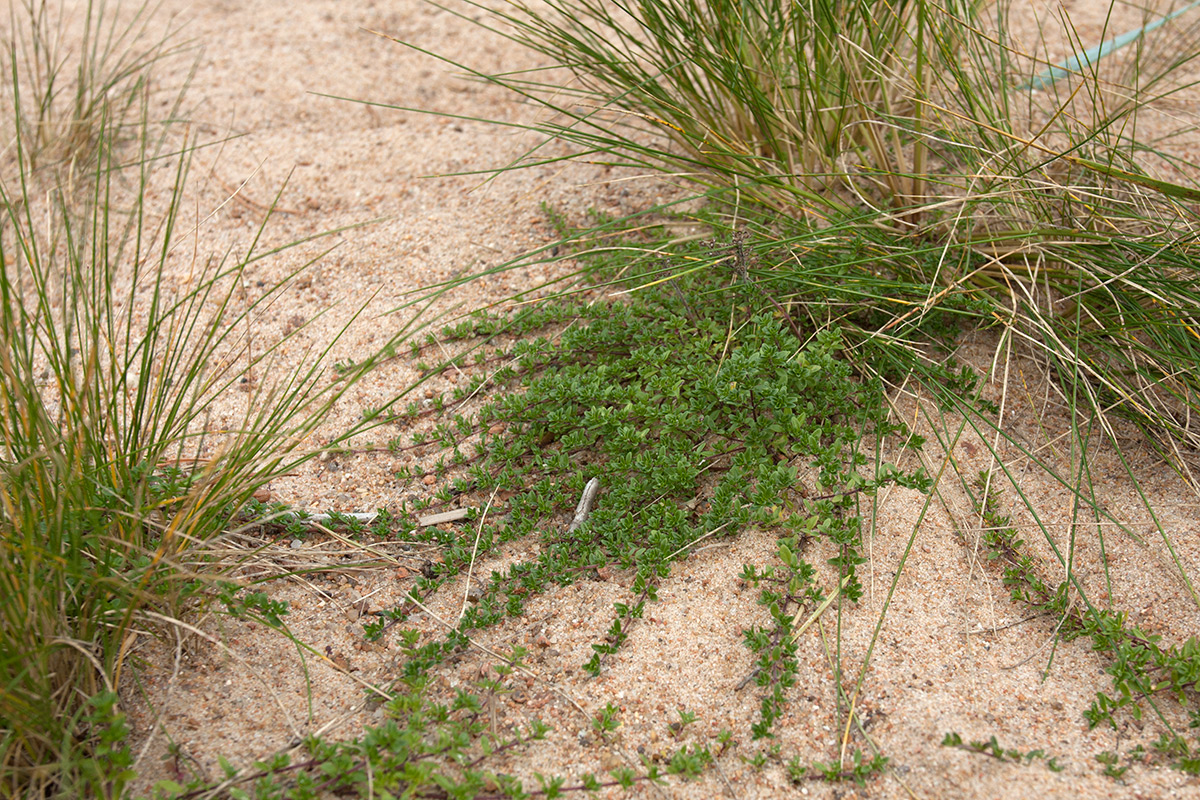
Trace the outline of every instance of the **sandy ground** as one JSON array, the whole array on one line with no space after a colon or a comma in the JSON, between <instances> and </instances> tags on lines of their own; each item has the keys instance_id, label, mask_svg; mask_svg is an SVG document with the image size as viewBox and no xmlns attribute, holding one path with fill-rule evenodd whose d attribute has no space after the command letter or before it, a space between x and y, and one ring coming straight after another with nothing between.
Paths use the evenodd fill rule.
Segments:
<instances>
[{"instance_id":1,"label":"sandy ground","mask_svg":"<svg viewBox=\"0 0 1200 800\"><path fill-rule=\"evenodd\" d=\"M546 740L509 753L494 767L520 776L597 773L698 742L716 750L719 731L732 730L734 743L698 781L639 788L633 794L662 797L1200 797L1200 781L1169 769L1135 765L1120 782L1104 776L1095 754L1151 744L1163 730L1152 718L1090 731L1081 714L1098 691L1111 691L1103 659L1085 639L1055 642L1056 619L1029 619L979 556L976 523L961 490L946 482L947 509L935 502L913 533L925 499L905 490L885 495L864 568L865 598L842 613L842 681L853 687L901 557L913 542L855 707L891 766L864 786L789 783L783 762L834 761L866 743L836 712L834 673L822 643L833 640L832 615L801 639L800 678L777 730L781 756L756 769L747 761L765 747L749 737L760 699L741 631L770 620L739 576L743 565L774 561L773 536L752 530L679 563L620 653L596 679L579 669L611 621L611 605L628 597L628 576L612 574L553 590L529 603L525 616L478 636L484 647L528 646L531 671L495 709L500 728L537 716L555 727ZM202 251L246 248L274 194L284 187L265 237L271 245L350 225L367 224L255 264L247 280L248 298L336 243L255 325L254 336L266 344L324 312L280 352L283 361L300 359L307 344L327 342L364 302L366 310L330 359L361 358L399 331L404 315L388 315L412 290L506 261L553 240L541 202L579 220L588 208L627 214L674 195L675 187L586 165L534 168L482 185L480 177L426 177L500 166L536 141L509 128L333 100L328 95L500 120L526 119L533 111L494 89L465 80L441 63L367 31L376 30L496 72L536 65L529 55L420 0L165 1L159 13L201 50L189 97L195 133L207 139L236 135L222 146L199 151L192 169L197 208L211 211L197 237ZM376 551L387 566L264 584L273 597L290 602L292 632L322 655L307 656L307 678L292 644L253 624L222 618L193 620L210 640L193 637L179 648L146 640L136 657L146 667L124 692L137 734L141 791L183 767L215 778L219 754L242 766L318 731L332 738L350 737L383 715L364 701L363 683L387 683L399 657L394 644L363 641L361 614L400 604L421 564L437 552L384 541ZM1114 586L1110 602L1147 630L1177 644L1196 631L1199 615L1165 565L1164 549L1115 459L1100 453L1093 467L1109 510L1147 535L1144 545L1116 535L1107 539ZM270 488L274 499L316 510L354 511L396 506L404 497L392 474L413 457L347 456L321 462ZM1133 457L1163 523L1193 575L1200 555L1195 497L1174 482L1150 454L1134 448ZM386 365L343 400L318 437L333 435L416 379L413 365L404 358ZM1039 447L1059 420L1035 366L1018 362L1026 395L1012 406L1005 425ZM520 270L472 284L446 302L478 307L563 273L569 264ZM1070 532L1070 502L1062 488L1034 474L1014 453L1011 464L1060 543ZM1026 751L1041 749L1066 769L1014 764L939 746L948 731ZM339 563L344 546L334 537L276 544L274 564ZM457 615L467 586L461 579L437 594L411 624L431 632ZM438 675L440 689L473 681L494 659L477 651ZM1098 41L1104 4L1081 0L1069 7L1084 42ZM588 719L608 703L619 705L622 725L612 741L597 741ZM477 575L533 553L537 542L514 542L478 566ZM955 450L967 473L987 466L984 447L964 436ZM1086 544L1079 555L1085 579L1097 597L1102 576L1097 554ZM965 342L963 356L985 365L991 358L988 339ZM677 742L668 728L681 708L697 720ZM1017 515L1035 551L1049 550L1029 520ZM428 385L439 392L452 386L453 373ZM931 444L925 455L935 469L943 453ZM911 414L911 400L896 398L901 412ZM1045 448L1062 465L1068 455Z\"/></svg>"}]
</instances>

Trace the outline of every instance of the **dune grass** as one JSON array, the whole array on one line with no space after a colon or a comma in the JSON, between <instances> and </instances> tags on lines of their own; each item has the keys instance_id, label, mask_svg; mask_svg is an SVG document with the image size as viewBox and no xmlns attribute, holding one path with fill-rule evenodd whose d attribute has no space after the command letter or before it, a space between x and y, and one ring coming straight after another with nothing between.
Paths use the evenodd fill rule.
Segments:
<instances>
[{"instance_id":1,"label":"dune grass","mask_svg":"<svg viewBox=\"0 0 1200 800\"><path fill-rule=\"evenodd\" d=\"M516 2L497 12L466 2L481 24L538 52L559 72L486 75L455 64L477 78L506 88L529 100L540 113L522 127L574 146L571 157L653 171L702 184L730 231L755 226L754 263L782 308L825 301L796 287L819 288L826 278L804 266L804 229L854 237L873 228L874 253L846 263L841 286L878 316L866 338L909 345L911 334L930 313L968 308L979 323L998 325L1057 373L1062 397L1095 419L1110 442L1116 438L1110 419L1131 419L1178 472L1193 479L1200 391L1193 367L1200 337L1193 259L1197 170L1169 149L1170 141L1191 123L1185 118L1161 131L1168 101L1191 87L1182 80L1195 57L1186 15L1159 29L1164 20L1147 8L1141 28L1123 38L1138 44L1119 58L1112 47L1046 71L1047 17L1032 53L1023 52L1009 32L1008 3L785 3L767 0L697 4L688 0L633 5L562 0L535 8ZM1064 16L1058 40L1082 51L1077 32ZM540 163L540 143L503 170ZM1154 140L1139 137L1147 119L1159 121Z\"/></svg>"},{"instance_id":2,"label":"dune grass","mask_svg":"<svg viewBox=\"0 0 1200 800\"><path fill-rule=\"evenodd\" d=\"M496 12L465 2L481 24L540 53L561 72L486 75L453 65L526 98L540 110L535 120L520 126L573 146L573 157L663 173L701 184L728 210L731 230L762 213L817 228L882 227L895 233L893 248L943 251L925 272L906 276L927 287L924 302L903 310L878 293L863 297L888 316L878 334L898 336L933 308L967 298L988 304L988 314L1079 379L1079 400L1094 410L1133 418L1181 472L1189 471L1200 394L1190 366L1197 341L1190 260L1197 173L1162 144L1138 139L1141 123L1187 86L1179 81L1196 54L1182 46L1192 29L1147 32L1130 58L1096 57L1036 93L1029 85L1047 62L1035 53L1023 53L1008 33L1010 7L1004 3L786 3L775 0L697 4L689 0L633 5L564 0L535 8L516 3ZM767 267L783 281L798 259L782 258ZM505 169L540 163L540 144ZM786 250L788 232L767 232L775 250ZM1061 38L1076 43L1068 21Z\"/></svg>"},{"instance_id":3,"label":"dune grass","mask_svg":"<svg viewBox=\"0 0 1200 800\"><path fill-rule=\"evenodd\" d=\"M186 193L191 157L200 144L176 124L185 86L178 88L163 117L151 72L167 54L181 54L169 38L143 46L148 5L131 9L90 2L77 18L52 18L48 5L32 0L13 13L13 28L32 37L8 42L6 95L11 113L0 195L0 794L10 797L121 797L133 772L117 690L123 687L139 642L237 589L227 576L234 562L204 555L217 538L230 531L256 490L316 454L307 439L339 397L371 366L372 358L328 380L327 347L312 349L299 367L281 368L275 362L281 342L263 346L250 336L255 320L287 288L287 279L249 298L242 289L246 269L299 243L266 249L260 227L246 252L211 255L193 240ZM66 47L59 24L82 26L82 51ZM244 399L228 420L215 412L219 397Z\"/></svg>"},{"instance_id":4,"label":"dune grass","mask_svg":"<svg viewBox=\"0 0 1200 800\"><path fill-rule=\"evenodd\" d=\"M152 70L159 63L178 60L191 49L173 28L164 35L152 35L149 27L157 8L152 2L128 3L89 0L80 7L49 3L44 0L20 0L9 5L8 31L11 39L5 43L5 78L0 91L13 111L19 98L22 107L7 120L16 130L6 131L5 152L11 159L16 153L12 136L20 133L23 168L32 174L49 166L76 173L82 179L89 177L112 148L139 138L144 100L149 92L176 105L162 119L172 117L183 97L180 86L150 86Z\"/></svg>"}]
</instances>

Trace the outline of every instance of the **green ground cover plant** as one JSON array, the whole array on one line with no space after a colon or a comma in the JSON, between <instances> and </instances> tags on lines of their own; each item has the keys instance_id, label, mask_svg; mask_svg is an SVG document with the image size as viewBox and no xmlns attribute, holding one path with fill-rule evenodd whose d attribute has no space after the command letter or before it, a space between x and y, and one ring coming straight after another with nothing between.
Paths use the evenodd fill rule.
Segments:
<instances>
[{"instance_id":1,"label":"green ground cover plant","mask_svg":"<svg viewBox=\"0 0 1200 800\"><path fill-rule=\"evenodd\" d=\"M392 519L396 537L438 545L442 556L417 581L407 602L365 626L366 637L397 643L405 655L384 707L388 722L345 745L312 740L297 754L269 759L229 779L249 791L300 797L336 786L361 793L363 783L422 796L545 796L641 782L682 780L704 774L732 742L752 766L784 758L789 779L866 783L887 771L889 757L877 749L808 763L772 744L775 723L796 679L795 638L826 612L840 617L858 596L863 536L873 527L871 497L880 487L895 484L927 491L933 486L929 473L896 470L878 457L890 447L919 449L923 442L890 420L880 377L867 380L855 372L846 343L819 318L758 311L764 289L730 257L747 239L695 241L673 255L684 263L725 259L724 268L692 270L673 281L660 280L679 271L666 259L648 256L631 263L625 246L597 259L589 279L625 293L617 300L561 299L511 315L479 313L411 347L412 359L456 341L468 349L452 361L423 365L429 375L459 368L471 378L429 409L373 410L372 420L406 428L421 417L433 417L432 433L400 434L375 450L440 450L428 468L401 474L414 486L432 474L439 488ZM552 586L585 580L602 569L633 570L628 596L613 604L610 623L583 669L597 675L637 630L671 565L716 537L730 537L752 525L778 532L775 561L745 565L743 579L758 590L764 623L743 633L753 654L760 713L745 731L724 731L721 740L684 742L669 758L599 776L540 776L536 788L488 767L491 755L535 746L548 727L498 737L484 718L511 690L505 680L523 665L524 650L494 651L478 644L489 628L521 615L527 602ZM1189 653L1167 652L1154 666L1127 658L1147 637L1122 629L1119 618L1067 603L1066 587L1051 588L993 497L978 508L988 532L985 543L1009 569L1004 578L1018 600L1061 617L1057 629L1064 636L1090 635L1111 662L1121 707L1096 705L1102 714L1157 704L1156 694L1191 703ZM431 634L404 625L430 598L505 543L536 540L535 557L491 575L458 620ZM474 517L475 537L441 527L417 528L416 515L463 502L480 509L498 491L511 492L506 518ZM478 684L479 695L445 695L433 679L450 664L481 648L501 676ZM810 261L826 258L828 278L855 269L844 239L811 244ZM603 486L601 500L583 526L567 526L573 504L593 477ZM972 314L970 308L929 321L928 336L947 343ZM947 396L969 396L976 390L971 373L946 369ZM496 397L474 416L453 411L485 385L495 387ZM621 728L620 710L611 704L597 715L592 728L601 736ZM994 748L983 741L973 751L1028 763L1040 755ZM1169 741L1181 757L1161 762L1189 770L1189 746L1180 733ZM853 667L840 661L840 624L828 655L834 668L852 679ZM851 696L839 689L839 724L853 724ZM160 787L177 796L191 796L206 787L198 782ZM866 308L862 317L846 316L845 331L852 333L874 313ZM1179 678L1169 686L1149 677L1169 669ZM517 343L503 349L495 343L516 332ZM688 717L669 730L684 734Z\"/></svg>"},{"instance_id":2,"label":"green ground cover plant","mask_svg":"<svg viewBox=\"0 0 1200 800\"><path fill-rule=\"evenodd\" d=\"M452 484L452 493L516 490L507 524L483 527L478 546L484 553L493 542L536 533L544 520L574 502L590 478L599 477L606 501L589 519L586 536L552 533L538 560L493 578L487 594L462 619L466 628L490 624L522 610L521 598L584 572L607 567L637 570L631 602L617 606L607 644L599 644L587 670L598 673L606 656L617 650L673 561L699 540L718 534L729 536L751 524L784 526L783 567L759 573L750 568L746 579L764 586L764 605L771 608L780 628L753 634L779 640L765 650L778 650L799 607L822 602L824 591L812 585L813 568L797 556L811 538L827 539L835 547L828 556L849 599L861 593L854 569L861 561L858 501L886 484L927 488L927 478L869 460L859 445L863 437L881 440L903 434L903 428L889 422L875 386L859 382L838 355L844 343L830 330L803 338L770 313L741 317L757 290L750 284L715 293L704 286L711 272L656 291L634 292L629 302L575 305L577 323L553 340L533 339L514 348L515 365L491 377L498 386L519 379L525 391L505 394L473 420L459 418L442 428L438 443L457 452L444 469L466 469ZM438 577L455 575L470 563L474 547L459 540L450 546ZM458 448L462 437L481 432L481 447L469 457ZM659 270L627 272L632 286L651 283ZM497 440L486 432L499 423L506 432ZM797 469L813 470L799 489ZM764 664L764 686L773 666Z\"/></svg>"},{"instance_id":3,"label":"green ground cover plant","mask_svg":"<svg viewBox=\"0 0 1200 800\"><path fill-rule=\"evenodd\" d=\"M988 741L964 741L957 732L948 732L941 743L943 747L954 747L969 753L979 754L993 758L999 761L1007 761L1018 764L1029 765L1037 760L1044 761L1047 768L1056 772L1061 771L1065 768L1058 763L1056 757L1048 757L1044 751L1038 750L1023 752L1015 749L1002 747L995 736L990 737Z\"/></svg>"},{"instance_id":4,"label":"green ground cover plant","mask_svg":"<svg viewBox=\"0 0 1200 800\"><path fill-rule=\"evenodd\" d=\"M364 626L366 638L398 643L404 654L384 709L390 721L349 745L308 742L305 755L265 762L236 780L261 792L303 797L306 792L362 783L371 774L377 790L424 796L556 796L556 792L696 778L736 741L769 743L797 677L796 637L824 613L859 598L864 529L870 527L870 498L882 487L897 485L927 491L930 478L920 470L902 471L881 458L884 448L918 447L921 441L890 420L879 383L863 382L840 356L844 344L833 331L792 327L775 314L751 312L759 290L734 272L701 271L669 284L657 282L663 266L649 259L635 267L618 254L595 265L594 278L608 275L634 291L620 302L564 301L510 315L477 314L428 341L472 345L464 355L429 370L463 369L473 378L434 408L434 432L401 435L381 449L434 448L445 454L428 469L404 475L415 486L434 474L439 489L392 520L403 539L439 545L440 557L417 581L407 602ZM777 564L745 564L743 579L758 591L763 623L743 633L756 664L749 679L760 695L759 718L744 731L727 731L715 740L687 740L688 711L668 728L680 745L661 762L595 775L541 777L537 788L487 770L489 756L534 742L549 729L542 726L514 738L496 738L480 709L504 701L509 677L526 654L485 650L501 677L480 684L482 700L442 695L433 678L474 649L490 628L523 614L526 603L551 587L585 580L606 569L632 572L628 595L613 603L607 629L582 669L596 677L639 627L673 565L701 546L736 535L752 526L778 531ZM430 597L514 539L537 542L536 557L484 577L482 590L448 629L427 633L404 624ZM855 752L845 766L836 760L803 765L793 756L791 779L865 782L885 769L887 756ZM464 498L477 498L476 536L416 524L416 516ZM591 480L599 480L600 496L584 522L566 525L572 508ZM485 382L494 389L493 399L470 417L451 411ZM621 727L620 711L611 704L600 711L592 727L601 738ZM511 493L503 520L477 512L498 491ZM385 423L409 426L420 412L415 408L383 416ZM493 341L516 330L523 334L511 348L497 349ZM732 245L697 241L695 252L708 255ZM161 787L184 797L202 785Z\"/></svg>"}]
</instances>

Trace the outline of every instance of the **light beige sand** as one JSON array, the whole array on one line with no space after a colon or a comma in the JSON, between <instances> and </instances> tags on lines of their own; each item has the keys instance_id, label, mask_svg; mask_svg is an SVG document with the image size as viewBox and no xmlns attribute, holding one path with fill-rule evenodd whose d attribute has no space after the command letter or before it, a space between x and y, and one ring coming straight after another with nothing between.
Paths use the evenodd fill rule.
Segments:
<instances>
[{"instance_id":1,"label":"light beige sand","mask_svg":"<svg viewBox=\"0 0 1200 800\"><path fill-rule=\"evenodd\" d=\"M833 612L802 637L800 678L777 730L782 756L757 769L746 761L767 746L749 737L761 696L753 683L738 689L753 667L741 631L770 619L739 579L743 564L769 565L775 559L772 535L752 530L679 562L621 651L597 679L579 669L610 623L612 602L628 598L629 577L618 572L549 592L529 602L525 615L477 636L481 646L530 648L532 675L495 708L500 729L536 715L555 727L546 741L515 749L492 766L536 784L532 775L598 772L670 753L684 742L717 747L717 733L728 728L735 743L699 781L636 790L638 797L1200 797L1200 781L1170 769L1134 766L1120 783L1103 776L1095 754L1153 742L1162 731L1158 722L1124 720L1119 730L1089 730L1081 715L1098 690L1111 691L1103 658L1085 640L1056 641L1056 619L1028 619L980 555L977 523L960 489L944 482L953 518L935 501L913 535L925 499L908 490L885 493L864 568L865 598L842 612L842 680L851 691L910 536L912 544L855 708L891 766L865 786L788 783L783 760L831 762L867 745L836 711L833 671L822 644L834 641ZM613 214L642 209L676 191L652 178L625 180L599 167L576 165L514 173L482 186L480 177L428 178L424 176L501 166L535 141L513 129L338 101L320 94L503 120L523 119L535 112L495 89L466 81L439 62L368 32L374 29L493 72L535 65L531 56L420 0L165 1L162 9L203 51L190 93L195 130L206 139L239 134L222 147L199 152L192 173L198 209L220 209L198 232L201 251L245 248L273 195L287 182L266 238L276 244L339 227L380 220L255 265L247 291L272 283L333 242L339 245L253 324L263 346L322 311L326 312L281 353L285 361L329 340L363 302L367 312L335 348L334 359L363 357L396 332L404 318L386 315L414 289L505 261L553 240L538 204L547 202L576 220L591 206ZM363 707L365 683L387 683L400 656L393 644L363 642L360 613L399 605L430 550L384 542L377 549L390 566L264 584L273 597L290 602L292 632L326 657L307 656L307 680L292 644L252 624L217 617L193 621L219 645L191 636L179 650L146 640L135 653L149 665L124 692L138 739L142 790L182 767L216 778L218 754L244 766L316 731L333 738L354 736L383 713ZM1115 460L1101 455L1092 467L1110 511L1147 534L1144 547L1119 535L1106 538L1114 585L1113 608L1129 610L1131 622L1178 644L1197 630L1198 611L1166 566L1164 549ZM350 456L324 461L271 488L273 498L316 510L366 510L397 505L402 497L392 473L412 457ZM1200 555L1196 502L1149 453L1132 450L1162 521L1193 575ZM1022 396L1010 398L1006 425L1062 464L1069 458L1042 433L1062 420L1036 366L1017 360ZM413 365L404 358L384 366L341 403L320 436L332 436L416 378ZM1012 453L1010 465L1062 544L1070 533L1070 498ZM1016 765L939 746L947 731L1055 756L1065 771ZM531 268L469 285L450 299L470 307L497 300L570 267ZM278 543L277 565L340 558L341 542L316 536L297 549ZM464 685L494 660L477 651L439 673L439 687ZM1085 42L1099 35L1103 2L1082 0L1069 7ZM588 718L611 702L620 707L622 726L609 744L595 739ZM1094 597L1103 579L1091 529L1082 530L1080 563ZM455 620L467 587L462 579L432 597L430 612ZM477 565L476 575L533 554L537 542L516 542ZM968 471L988 467L984 447L965 435L954 450ZM964 345L964 355L983 367L995 342L981 337ZM681 708L698 720L677 743L667 729ZM1047 557L1049 549L1031 521L1017 514L1034 552ZM439 622L422 612L408 624L434 632ZM932 444L924 454L935 471L943 454ZM429 384L440 392L457 379L452 373ZM168 738L183 754L180 764L166 756ZM818 564L828 556L816 545L804 556ZM912 400L896 396L899 413L912 415ZM158 716L137 698L142 689Z\"/></svg>"}]
</instances>

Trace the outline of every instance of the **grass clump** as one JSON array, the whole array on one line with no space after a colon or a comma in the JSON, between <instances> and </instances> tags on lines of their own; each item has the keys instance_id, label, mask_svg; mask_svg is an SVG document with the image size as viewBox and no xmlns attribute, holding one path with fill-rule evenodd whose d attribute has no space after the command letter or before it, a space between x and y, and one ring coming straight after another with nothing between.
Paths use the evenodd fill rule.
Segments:
<instances>
[{"instance_id":1,"label":"grass clump","mask_svg":"<svg viewBox=\"0 0 1200 800\"><path fill-rule=\"evenodd\" d=\"M241 306L237 278L257 254L196 268L191 288L176 292L164 277L187 173L185 161L176 163L164 225L155 232L143 199L153 172L169 167L143 148L130 169L106 157L92 177L96 186L82 202L61 186L45 203L27 192L28 183L0 185L0 332L0 567L2 628L0 777L4 792L107 793L104 782L85 769L97 730L89 721L88 699L119 687L136 638L203 600L214 574L195 551L223 531L256 489L304 458L297 447L344 385L317 385L322 371L310 367L248 392L245 415L228 427L213 424L214 400L265 368L271 352L250 352L243 331L270 296ZM117 211L128 199L126 181L133 185L131 212Z\"/></svg>"},{"instance_id":2,"label":"grass clump","mask_svg":"<svg viewBox=\"0 0 1200 800\"><path fill-rule=\"evenodd\" d=\"M821 223L831 216L870 208L880 221L912 234L981 247L1006 242L1025 247L1046 245L1056 235L1120 220L1144 220L1132 206L1143 189L1166 198L1160 223L1181 213L1168 200L1200 197L1194 188L1146 176L1144 158L1161 155L1129 132L1140 114L1183 88L1173 79L1195 54L1127 62L1097 58L1062 76L1046 95L1030 95L1040 58L1023 50L1010 30L1013 5L961 0L949 3L818 0L800 4L769 0L692 0L612 5L586 0L558 0L540 6L515 1L500 12L465 1L476 22L520 43L569 73L572 80L540 79L540 72L476 76L518 92L552 113L532 129L576 145L578 155L682 176L716 189L737 191L739 203ZM537 146L511 166L523 166L542 158Z\"/></svg>"},{"instance_id":3,"label":"grass clump","mask_svg":"<svg viewBox=\"0 0 1200 800\"><path fill-rule=\"evenodd\" d=\"M967 80L958 65L972 39L961 35L964 23L973 18L976 3L958 1L940 8L924 3L819 2L798 4L776 0L696 2L690 0L615 6L588 0L566 0L538 8L515 2L507 12L488 12L509 36L569 70L574 78L563 101L535 78L494 78L551 106L563 115L540 129L581 146L586 152L689 176L714 187L739 187L748 199L788 215L850 210L864 191L887 206L906 207L922 198L928 178L928 149L918 136L928 115L931 84L952 72Z\"/></svg>"},{"instance_id":4,"label":"grass clump","mask_svg":"<svg viewBox=\"0 0 1200 800\"><path fill-rule=\"evenodd\" d=\"M12 137L21 137L20 167L30 175L50 167L80 179L87 178L114 148L138 140L147 96L166 99L170 107L182 100L181 87L165 88L152 82L152 71L163 62L174 60L186 50L173 30L158 36L150 31L156 8L149 1L136 4L90 0L80 8L38 0L20 0L9 5L8 38L4 44L4 80L0 82L0 93L7 108L6 152L10 159L17 157Z\"/></svg>"},{"instance_id":5,"label":"grass clump","mask_svg":"<svg viewBox=\"0 0 1200 800\"><path fill-rule=\"evenodd\" d=\"M979 318L999 327L1055 370L1065 402L1098 416L1109 439L1118 439L1111 418L1131 418L1181 473L1190 476L1200 439L1193 423L1200 411L1200 387L1195 377L1197 283L1191 256L1197 190L1194 168L1168 148L1177 125L1161 137L1139 138L1148 120L1167 121L1164 103L1189 88L1184 77L1195 50L1180 50L1182 18L1141 36L1131 58L1096 55L1045 77L1040 53L1055 38L1083 50L1068 18L1057 33L1042 19L1030 53L1009 29L1022 7L962 0L954 3L739 0L621 4L559 0L539 6L515 3L498 12L467 2L463 16L522 44L572 76L567 82L532 73L472 74L526 98L546 112L539 120L518 125L571 145L574 157L673 176L700 184L734 230L760 212L839 237L882 228L893 231L893 246L940 252L912 282L925 290L916 305L900 307L878 286L859 299L884 316L870 336L909 339L925 315L967 299L981 305ZM809 276L802 247L770 268L804 282ZM505 170L559 160L537 144ZM919 368L912 376L928 389L938 380Z\"/></svg>"},{"instance_id":6,"label":"grass clump","mask_svg":"<svg viewBox=\"0 0 1200 800\"><path fill-rule=\"evenodd\" d=\"M286 286L269 286L255 299L241 291L246 268L284 248L266 251L255 242L244 252L185 262L185 190L195 141L176 134L168 120L152 120L150 68L169 49L164 43L137 50L140 34L118 22L118 9L91 3L82 11L82 61L72 73L43 3L25 4L33 39L8 43L13 120L8 161L0 178L0 795L40 797L120 797L133 773L117 696L135 670L138 642L236 590L226 575L231 566L205 552L211 543L231 529L256 490L312 455L303 443L339 396L371 365L366 363L333 383L324 380L324 351L312 352L305 367L272 370L279 344L255 348L251 332L255 320ZM279 609L252 595L239 606L278 619Z\"/></svg>"}]
</instances>

